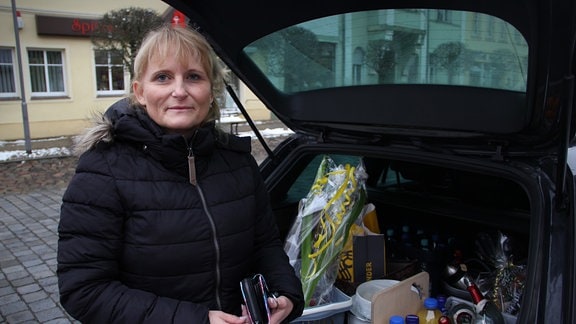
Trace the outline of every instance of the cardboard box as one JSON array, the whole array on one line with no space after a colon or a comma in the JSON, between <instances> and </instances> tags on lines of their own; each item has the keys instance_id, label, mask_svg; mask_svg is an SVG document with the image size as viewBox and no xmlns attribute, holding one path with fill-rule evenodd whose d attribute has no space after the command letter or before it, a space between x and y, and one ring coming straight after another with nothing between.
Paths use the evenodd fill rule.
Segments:
<instances>
[{"instance_id":1,"label":"cardboard box","mask_svg":"<svg viewBox=\"0 0 576 324\"><path fill-rule=\"evenodd\" d=\"M338 268L337 281L345 286L354 288L358 285L368 280L377 279L381 279L386 273L385 242L385 235L380 233L377 214L373 204L369 203L364 207L361 225L355 223L351 226L347 240L343 247L340 257Z\"/></svg>"},{"instance_id":2,"label":"cardboard box","mask_svg":"<svg viewBox=\"0 0 576 324\"><path fill-rule=\"evenodd\" d=\"M385 242L385 238L383 234L375 234L377 235L354 236L353 239L353 282L356 284L362 283L370 280L383 278L386 274Z\"/></svg>"},{"instance_id":3,"label":"cardboard box","mask_svg":"<svg viewBox=\"0 0 576 324\"><path fill-rule=\"evenodd\" d=\"M421 272L406 279L391 287L386 288L374 294L372 298L371 309L372 312L371 317L373 323L388 323L390 316L395 315L405 316L409 314L415 314L422 306L424 299L429 297L429 274L426 272Z\"/></svg>"},{"instance_id":4,"label":"cardboard box","mask_svg":"<svg viewBox=\"0 0 576 324\"><path fill-rule=\"evenodd\" d=\"M414 275L421 271L417 260L408 260L404 261L394 260L386 260L385 255L385 245L382 249L382 235L377 235L381 237L369 238L367 240L365 236L355 236L357 245L360 245L363 252L359 253L358 259L354 258L352 253L350 252L348 257L349 263L341 262L339 268L339 276L336 281L335 284L339 289L348 295L353 295L360 284L368 280L367 277L373 279L389 279L401 281ZM374 265L375 261L377 265L375 269ZM344 272L346 275L340 275ZM381 262L384 262L383 266Z\"/></svg>"}]
</instances>

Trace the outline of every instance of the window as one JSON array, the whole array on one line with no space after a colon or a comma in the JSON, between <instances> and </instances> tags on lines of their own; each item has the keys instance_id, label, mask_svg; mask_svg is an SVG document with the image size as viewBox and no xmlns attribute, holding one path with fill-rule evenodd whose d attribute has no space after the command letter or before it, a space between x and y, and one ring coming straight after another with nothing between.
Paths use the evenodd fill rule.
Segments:
<instances>
[{"instance_id":1,"label":"window","mask_svg":"<svg viewBox=\"0 0 576 324\"><path fill-rule=\"evenodd\" d=\"M33 96L59 96L66 95L64 76L64 71L63 52L59 50L28 50L28 56L29 62L32 93Z\"/></svg>"},{"instance_id":2,"label":"window","mask_svg":"<svg viewBox=\"0 0 576 324\"><path fill-rule=\"evenodd\" d=\"M478 37L480 36L481 26L481 17L479 13L473 13L472 16L472 26L471 33L472 37ZM504 24L506 23L504 22L503 22Z\"/></svg>"},{"instance_id":3,"label":"window","mask_svg":"<svg viewBox=\"0 0 576 324\"><path fill-rule=\"evenodd\" d=\"M508 41L508 37L507 26L505 22L501 21L500 20L499 27L499 37L498 41L501 43L505 43Z\"/></svg>"},{"instance_id":4,"label":"window","mask_svg":"<svg viewBox=\"0 0 576 324\"><path fill-rule=\"evenodd\" d=\"M364 62L364 55L365 57L364 50L359 47L355 49L353 57L353 65L352 72L353 84L357 85L362 83L362 66Z\"/></svg>"},{"instance_id":5,"label":"window","mask_svg":"<svg viewBox=\"0 0 576 324\"><path fill-rule=\"evenodd\" d=\"M244 48L247 56L279 91L292 93L344 86L399 84L428 84L483 87L526 92L528 45L522 35L514 26L498 18L481 13L445 10L426 10L411 12L392 10L365 11L320 18L285 28L255 41ZM507 35L504 40L496 36L498 24L504 25ZM357 48L364 51L362 56ZM386 16L386 24L381 23Z\"/></svg>"},{"instance_id":6,"label":"window","mask_svg":"<svg viewBox=\"0 0 576 324\"><path fill-rule=\"evenodd\" d=\"M486 39L489 40L494 40L494 32L495 34L494 28L495 22L495 18L491 16L490 16L486 19L488 20L486 34Z\"/></svg>"},{"instance_id":7,"label":"window","mask_svg":"<svg viewBox=\"0 0 576 324\"><path fill-rule=\"evenodd\" d=\"M103 95L113 95L118 94L123 95L125 92L124 67L121 53L117 51L95 50L95 59L96 77L97 93Z\"/></svg>"},{"instance_id":8,"label":"window","mask_svg":"<svg viewBox=\"0 0 576 324\"><path fill-rule=\"evenodd\" d=\"M14 53L13 49L9 48L4 48L0 47L0 97L17 97L16 88L16 84L14 64Z\"/></svg>"},{"instance_id":9,"label":"window","mask_svg":"<svg viewBox=\"0 0 576 324\"><path fill-rule=\"evenodd\" d=\"M436 21L440 22L451 23L452 23L452 11L448 10L436 10Z\"/></svg>"}]
</instances>

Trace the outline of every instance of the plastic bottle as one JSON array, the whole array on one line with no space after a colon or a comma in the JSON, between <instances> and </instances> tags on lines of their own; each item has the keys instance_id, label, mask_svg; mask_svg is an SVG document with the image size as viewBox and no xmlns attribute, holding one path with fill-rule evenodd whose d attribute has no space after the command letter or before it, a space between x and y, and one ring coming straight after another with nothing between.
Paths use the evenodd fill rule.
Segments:
<instances>
[{"instance_id":1,"label":"plastic bottle","mask_svg":"<svg viewBox=\"0 0 576 324\"><path fill-rule=\"evenodd\" d=\"M415 314L407 314L405 320L405 324L419 324L419 317Z\"/></svg>"},{"instance_id":2,"label":"plastic bottle","mask_svg":"<svg viewBox=\"0 0 576 324\"><path fill-rule=\"evenodd\" d=\"M428 239L428 235L426 233L423 228L418 227L415 232L415 236L414 241L415 239L415 245L419 245L422 239Z\"/></svg>"},{"instance_id":3,"label":"plastic bottle","mask_svg":"<svg viewBox=\"0 0 576 324\"><path fill-rule=\"evenodd\" d=\"M401 242L405 245L407 245L411 246L412 244L412 239L410 233L410 227L407 225L403 225L402 228L401 238Z\"/></svg>"},{"instance_id":4,"label":"plastic bottle","mask_svg":"<svg viewBox=\"0 0 576 324\"><path fill-rule=\"evenodd\" d=\"M450 319L447 315L443 315L439 318L438 323L439 324L452 324L451 320Z\"/></svg>"},{"instance_id":5,"label":"plastic bottle","mask_svg":"<svg viewBox=\"0 0 576 324\"><path fill-rule=\"evenodd\" d=\"M389 324L404 324L404 318L402 316L396 315L392 315L389 320Z\"/></svg>"},{"instance_id":6,"label":"plastic bottle","mask_svg":"<svg viewBox=\"0 0 576 324\"><path fill-rule=\"evenodd\" d=\"M438 324L438 320L442 315L438 307L438 302L436 298L430 297L424 300L423 307L419 310L417 314L419 318L419 324Z\"/></svg>"},{"instance_id":7,"label":"plastic bottle","mask_svg":"<svg viewBox=\"0 0 576 324\"><path fill-rule=\"evenodd\" d=\"M426 238L422 238L419 244L418 249L418 259L420 271L427 272L429 275L429 285L427 295L432 296L436 295L436 282L438 275L438 271L436 271L433 260L433 256L429 246L429 240Z\"/></svg>"},{"instance_id":8,"label":"plastic bottle","mask_svg":"<svg viewBox=\"0 0 576 324\"><path fill-rule=\"evenodd\" d=\"M418 259L419 257L420 267L421 271L425 271L429 273L430 273L430 269L429 264L431 257L431 252L429 246L429 241L427 238L423 238L420 240L419 249L419 254Z\"/></svg>"},{"instance_id":9,"label":"plastic bottle","mask_svg":"<svg viewBox=\"0 0 576 324\"><path fill-rule=\"evenodd\" d=\"M398 243L395 237L395 232L393 228L389 228L386 232L386 256L388 261L393 260L399 259L398 250Z\"/></svg>"},{"instance_id":10,"label":"plastic bottle","mask_svg":"<svg viewBox=\"0 0 576 324\"><path fill-rule=\"evenodd\" d=\"M448 313L447 309L446 308L446 296L443 295L439 295L435 298L437 298L438 304L438 308L442 314L443 315L447 315Z\"/></svg>"},{"instance_id":11,"label":"plastic bottle","mask_svg":"<svg viewBox=\"0 0 576 324\"><path fill-rule=\"evenodd\" d=\"M401 240L400 239L401 247L401 253L403 257L408 259L411 260L417 258L417 249L418 247L414 245L412 236L411 235L411 231L409 226L408 225L404 225L403 227L402 225Z\"/></svg>"}]
</instances>

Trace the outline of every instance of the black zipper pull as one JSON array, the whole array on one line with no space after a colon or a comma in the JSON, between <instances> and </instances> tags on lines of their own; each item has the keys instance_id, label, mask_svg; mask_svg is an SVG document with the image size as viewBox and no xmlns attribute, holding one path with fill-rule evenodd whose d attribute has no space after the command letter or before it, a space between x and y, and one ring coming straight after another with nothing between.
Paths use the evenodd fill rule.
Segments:
<instances>
[{"instance_id":1,"label":"black zipper pull","mask_svg":"<svg viewBox=\"0 0 576 324\"><path fill-rule=\"evenodd\" d=\"M193 153L192 147L190 147L189 150L188 160L189 174L189 181L192 185L196 186L197 185L196 172L195 163L195 159Z\"/></svg>"}]
</instances>

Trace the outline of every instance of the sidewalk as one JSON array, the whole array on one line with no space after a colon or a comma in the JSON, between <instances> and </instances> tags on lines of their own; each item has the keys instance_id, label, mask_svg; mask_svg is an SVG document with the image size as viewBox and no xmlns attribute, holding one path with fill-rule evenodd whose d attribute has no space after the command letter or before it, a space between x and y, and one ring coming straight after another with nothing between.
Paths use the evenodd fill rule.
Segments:
<instances>
[{"instance_id":1,"label":"sidewalk","mask_svg":"<svg viewBox=\"0 0 576 324\"><path fill-rule=\"evenodd\" d=\"M57 229L59 217L59 209L64 188L53 187L40 189L22 194L10 194L0 196L0 323L43 323L52 324L75 323L60 306L56 273Z\"/></svg>"}]
</instances>

